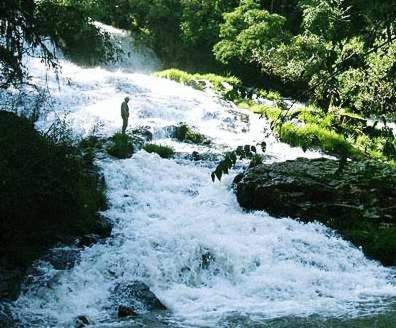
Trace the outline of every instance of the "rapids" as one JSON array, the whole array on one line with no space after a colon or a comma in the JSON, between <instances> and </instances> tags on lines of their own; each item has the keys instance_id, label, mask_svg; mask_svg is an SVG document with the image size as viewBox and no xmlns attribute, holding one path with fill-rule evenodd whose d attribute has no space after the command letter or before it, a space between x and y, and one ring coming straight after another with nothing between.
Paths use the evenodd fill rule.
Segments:
<instances>
[{"instance_id":1,"label":"rapids","mask_svg":"<svg viewBox=\"0 0 396 328\"><path fill-rule=\"evenodd\" d=\"M107 240L82 250L80 261L71 269L59 271L43 260L37 262L23 293L13 305L14 315L22 327L72 327L74 317L86 314L99 327L264 327L265 323L286 318L315 318L319 320L348 319L371 316L388 311L394 306L396 291L395 271L366 258L361 251L320 224L303 224L287 218L276 219L263 212L245 212L239 207L230 185L239 168L219 182L212 183L210 173L216 161L192 161L185 155L194 151L217 154L243 144L258 144L265 140L268 145L266 161L280 161L300 156L319 157L321 153L307 152L280 143L270 134L267 122L220 99L209 92L198 91L174 82L157 78L147 73L158 64L153 54L144 53L145 58L134 62L144 67L131 69L130 60L118 67L83 68L62 59L62 71L58 78L48 73L38 60L30 59L29 66L36 85L48 85L51 95L51 104L55 110L37 124L43 130L58 116L68 112L66 117L76 135L95 134L106 137L121 129L120 104L127 94L130 98L130 128L145 126L153 132L154 143L173 146L179 155L170 161L141 150L130 159L120 160L101 155L96 160L106 179L110 208L103 213L114 223L112 236ZM117 304L110 292L117 283L140 280L147 284L169 310L162 313L148 313L128 321L119 321L116 317ZM213 140L212 146L197 146L178 142L170 138L169 127L185 121ZM288 328L297 319L290 319Z\"/></svg>"}]
</instances>

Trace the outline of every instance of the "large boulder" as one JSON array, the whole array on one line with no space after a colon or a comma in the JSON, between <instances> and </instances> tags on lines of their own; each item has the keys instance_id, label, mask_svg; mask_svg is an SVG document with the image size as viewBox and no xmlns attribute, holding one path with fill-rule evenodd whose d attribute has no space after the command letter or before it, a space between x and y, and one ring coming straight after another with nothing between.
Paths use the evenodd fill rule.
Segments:
<instances>
[{"instance_id":1,"label":"large boulder","mask_svg":"<svg viewBox=\"0 0 396 328\"><path fill-rule=\"evenodd\" d=\"M132 282L118 283L115 287L112 294L114 301L124 308L128 308L132 310L137 313L149 311L160 310L165 310L166 308L156 296L149 288L147 285L142 282L138 281L130 281Z\"/></svg>"},{"instance_id":2,"label":"large boulder","mask_svg":"<svg viewBox=\"0 0 396 328\"><path fill-rule=\"evenodd\" d=\"M300 158L296 160L277 163L260 165L248 170L235 180L237 197L241 206L247 209L264 210L273 216L297 218L306 221L319 221L337 230L345 237L353 242L358 246L362 246L367 255L379 260L388 265L396 265L396 170L381 164L370 162L348 162L340 168L340 162L328 159L312 159Z\"/></svg>"}]
</instances>

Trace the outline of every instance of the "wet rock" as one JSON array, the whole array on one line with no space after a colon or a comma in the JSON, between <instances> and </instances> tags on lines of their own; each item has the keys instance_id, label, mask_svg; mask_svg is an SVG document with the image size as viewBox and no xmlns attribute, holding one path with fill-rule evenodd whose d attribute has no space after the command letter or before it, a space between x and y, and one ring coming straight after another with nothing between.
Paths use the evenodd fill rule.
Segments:
<instances>
[{"instance_id":1,"label":"wet rock","mask_svg":"<svg viewBox=\"0 0 396 328\"><path fill-rule=\"evenodd\" d=\"M117 312L118 318L123 318L127 317L136 316L137 314L133 308L127 306L121 305L120 305Z\"/></svg>"},{"instance_id":2,"label":"wet rock","mask_svg":"<svg viewBox=\"0 0 396 328\"><path fill-rule=\"evenodd\" d=\"M137 136L142 138L147 142L148 142L152 141L153 137L153 135L151 131L149 129L151 128L147 127L142 127L132 130L132 132L133 136Z\"/></svg>"},{"instance_id":3,"label":"wet rock","mask_svg":"<svg viewBox=\"0 0 396 328\"><path fill-rule=\"evenodd\" d=\"M370 162L347 162L344 168L340 171L338 161L326 159L311 159L300 158L296 160L257 166L249 170L235 180L238 200L241 206L248 209L265 210L274 216L298 218L307 221L318 220L335 229L358 246L362 246L366 254L389 265L396 265L396 229L394 225L396 221L396 171L383 165Z\"/></svg>"},{"instance_id":4,"label":"wet rock","mask_svg":"<svg viewBox=\"0 0 396 328\"><path fill-rule=\"evenodd\" d=\"M131 157L135 151L135 140L133 136L126 134L116 133L113 137L109 138L105 144L105 148L108 154L115 157L119 159L126 159Z\"/></svg>"},{"instance_id":5,"label":"wet rock","mask_svg":"<svg viewBox=\"0 0 396 328\"><path fill-rule=\"evenodd\" d=\"M225 155L221 154L206 152L200 153L197 151L193 151L191 154L189 153L184 154L184 158L189 160L196 161L214 162L218 161L223 158L223 156Z\"/></svg>"},{"instance_id":6,"label":"wet rock","mask_svg":"<svg viewBox=\"0 0 396 328\"><path fill-rule=\"evenodd\" d=\"M79 238L78 245L80 247L88 247L96 243L103 238L100 235L96 234L87 234L85 235L84 235Z\"/></svg>"},{"instance_id":7,"label":"wet rock","mask_svg":"<svg viewBox=\"0 0 396 328\"><path fill-rule=\"evenodd\" d=\"M111 235L112 229L112 224L109 218L108 218L102 214L97 214L96 219L95 225L92 232L94 234L96 234L103 238L109 237Z\"/></svg>"},{"instance_id":8,"label":"wet rock","mask_svg":"<svg viewBox=\"0 0 396 328\"><path fill-rule=\"evenodd\" d=\"M64 270L72 268L74 265L80 261L81 257L80 251L78 249L68 248L55 248L50 251L47 255L42 258L42 260L47 262L51 264L56 270Z\"/></svg>"},{"instance_id":9,"label":"wet rock","mask_svg":"<svg viewBox=\"0 0 396 328\"><path fill-rule=\"evenodd\" d=\"M120 283L115 286L113 293L113 297L118 303L122 303L123 305L139 311L165 310L166 308L156 296L149 288L147 285L139 281L132 281L130 282Z\"/></svg>"},{"instance_id":10,"label":"wet rock","mask_svg":"<svg viewBox=\"0 0 396 328\"><path fill-rule=\"evenodd\" d=\"M8 267L0 267L0 299L4 299L15 300L18 296L20 292L20 286L24 276L24 269L15 267L14 268Z\"/></svg>"},{"instance_id":11,"label":"wet rock","mask_svg":"<svg viewBox=\"0 0 396 328\"><path fill-rule=\"evenodd\" d=\"M74 319L74 327L77 328L81 328L86 327L92 324L91 320L86 316L84 315L80 315Z\"/></svg>"}]
</instances>

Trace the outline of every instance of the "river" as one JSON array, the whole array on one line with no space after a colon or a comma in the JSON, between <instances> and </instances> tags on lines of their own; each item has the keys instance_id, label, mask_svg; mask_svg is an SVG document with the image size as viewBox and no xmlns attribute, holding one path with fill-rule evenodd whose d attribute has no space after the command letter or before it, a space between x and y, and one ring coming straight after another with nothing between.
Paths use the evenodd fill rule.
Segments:
<instances>
[{"instance_id":1,"label":"river","mask_svg":"<svg viewBox=\"0 0 396 328\"><path fill-rule=\"evenodd\" d=\"M321 224L304 224L287 218L276 219L263 212L245 212L239 207L231 186L232 178L241 170L240 166L220 182L212 183L210 176L219 154L240 145L267 142L266 162L281 161L302 156L316 158L320 153L303 151L278 142L269 132L268 122L219 98L209 92L203 92L149 74L159 65L152 54L131 54L135 59L142 55L142 60L128 61L117 67L82 68L62 58L62 70L58 78L47 72L37 60L30 60L29 66L36 84L47 85L51 95L51 103L57 114L51 113L37 125L43 129L57 116L67 113L67 119L76 135L86 135L94 131L98 136L108 137L121 128L120 105L125 95L130 97L130 128L145 127L153 133L155 143L172 146L178 154L171 161L141 150L130 159L120 160L99 153L96 162L105 177L110 208L104 212L114 225L111 237L104 241L83 249L75 266L67 270L57 270L46 261L37 262L23 293L11 307L20 327L72 327L76 316L87 315L96 327L351 327L396 326L396 272L366 258L361 251ZM137 280L145 282L169 310L160 312L148 312L129 320L119 320L116 315L117 301L111 294L117 284ZM170 127L186 122L211 139L211 146L200 146L179 142L171 138ZM195 162L187 155L194 151L214 155Z\"/></svg>"}]
</instances>

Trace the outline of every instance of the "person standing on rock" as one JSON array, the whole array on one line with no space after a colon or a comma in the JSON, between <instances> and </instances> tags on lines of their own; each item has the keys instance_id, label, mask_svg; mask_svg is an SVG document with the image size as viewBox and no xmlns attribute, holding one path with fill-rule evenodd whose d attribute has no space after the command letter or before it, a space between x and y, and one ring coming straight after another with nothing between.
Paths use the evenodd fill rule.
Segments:
<instances>
[{"instance_id":1,"label":"person standing on rock","mask_svg":"<svg viewBox=\"0 0 396 328\"><path fill-rule=\"evenodd\" d=\"M121 116L123 121L122 132L124 134L125 134L127 126L128 126L129 112L129 108L128 104L129 100L129 97L125 97L124 101L121 106Z\"/></svg>"}]
</instances>

